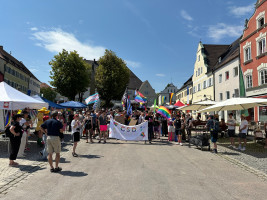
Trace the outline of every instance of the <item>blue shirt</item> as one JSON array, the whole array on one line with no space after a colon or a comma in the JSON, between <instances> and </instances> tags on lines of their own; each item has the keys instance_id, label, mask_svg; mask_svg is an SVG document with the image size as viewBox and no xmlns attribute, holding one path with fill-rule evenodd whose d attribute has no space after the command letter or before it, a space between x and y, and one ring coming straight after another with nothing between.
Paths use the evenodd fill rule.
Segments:
<instances>
[{"instance_id":1,"label":"blue shirt","mask_svg":"<svg viewBox=\"0 0 267 200\"><path fill-rule=\"evenodd\" d=\"M59 136L60 134L60 129L64 128L63 127L62 123L59 121L55 119L50 119L46 121L40 126L44 129L47 129L47 135L50 136Z\"/></svg>"}]
</instances>

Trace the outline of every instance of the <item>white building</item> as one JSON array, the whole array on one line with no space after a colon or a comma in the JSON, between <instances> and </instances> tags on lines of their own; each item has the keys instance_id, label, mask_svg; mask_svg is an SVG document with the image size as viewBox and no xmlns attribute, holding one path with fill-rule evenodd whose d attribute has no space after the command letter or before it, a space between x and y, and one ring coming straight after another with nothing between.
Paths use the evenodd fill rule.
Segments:
<instances>
[{"instance_id":1,"label":"white building","mask_svg":"<svg viewBox=\"0 0 267 200\"><path fill-rule=\"evenodd\" d=\"M172 102L174 103L176 102L176 98L175 94L178 92L178 88L177 87L172 84L174 83L171 83L167 85L164 90L159 93L158 99L159 105L163 105L167 103L168 105L170 102L170 94L173 93L174 93L172 98Z\"/></svg>"},{"instance_id":2,"label":"white building","mask_svg":"<svg viewBox=\"0 0 267 200\"><path fill-rule=\"evenodd\" d=\"M240 50L239 45L240 38L239 38L234 42L232 43L226 51L221 56L217 62L214 68L214 72L215 94L215 101L218 102L226 100L235 97L239 97L239 64L240 66L239 57L240 53L239 48ZM232 112L238 119L239 117L239 113L234 111L220 111L219 114L220 118L227 120L228 116L228 114Z\"/></svg>"}]
</instances>

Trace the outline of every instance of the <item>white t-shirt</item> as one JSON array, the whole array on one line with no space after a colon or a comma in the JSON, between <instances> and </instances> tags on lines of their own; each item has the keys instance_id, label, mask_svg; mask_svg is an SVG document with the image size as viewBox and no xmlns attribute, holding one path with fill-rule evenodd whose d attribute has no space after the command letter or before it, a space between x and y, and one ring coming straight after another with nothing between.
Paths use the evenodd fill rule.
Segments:
<instances>
[{"instance_id":1,"label":"white t-shirt","mask_svg":"<svg viewBox=\"0 0 267 200\"><path fill-rule=\"evenodd\" d=\"M231 124L231 125L228 125L228 128L229 130L235 130L235 127L234 124L237 122L235 120L234 118L231 118L231 119L230 118L227 120L227 124ZM232 125L232 126L231 125Z\"/></svg>"},{"instance_id":2,"label":"white t-shirt","mask_svg":"<svg viewBox=\"0 0 267 200\"><path fill-rule=\"evenodd\" d=\"M248 127L248 121L246 120L242 120L241 122L240 129L245 128L243 127L247 126L245 129L241 130L241 133L247 133Z\"/></svg>"},{"instance_id":3,"label":"white t-shirt","mask_svg":"<svg viewBox=\"0 0 267 200\"><path fill-rule=\"evenodd\" d=\"M74 127L76 123L76 120L72 120L71 125L72 129L72 133L79 132L80 132L81 128L81 122L79 121L77 121L78 125L75 127Z\"/></svg>"}]
</instances>

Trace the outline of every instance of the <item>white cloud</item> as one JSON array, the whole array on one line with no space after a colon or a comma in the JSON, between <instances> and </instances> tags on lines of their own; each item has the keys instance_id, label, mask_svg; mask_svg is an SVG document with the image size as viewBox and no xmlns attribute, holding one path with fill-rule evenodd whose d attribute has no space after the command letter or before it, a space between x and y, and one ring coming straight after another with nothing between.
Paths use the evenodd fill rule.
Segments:
<instances>
[{"instance_id":1,"label":"white cloud","mask_svg":"<svg viewBox=\"0 0 267 200\"><path fill-rule=\"evenodd\" d=\"M161 77L165 77L167 75L163 74L156 74L156 76Z\"/></svg>"},{"instance_id":2,"label":"white cloud","mask_svg":"<svg viewBox=\"0 0 267 200\"><path fill-rule=\"evenodd\" d=\"M246 15L248 14L252 14L254 10L254 4L251 4L247 6L239 6L241 7L233 6L229 7L229 12L235 16L237 17L241 17Z\"/></svg>"},{"instance_id":3,"label":"white cloud","mask_svg":"<svg viewBox=\"0 0 267 200\"><path fill-rule=\"evenodd\" d=\"M105 51L105 47L101 46L93 46L95 45L80 42L75 36L74 34L66 32L60 29L52 29L54 30L46 31L39 31L32 34L33 35L33 39L38 41L35 45L42 47L49 51L53 53L58 53L62 51L62 49L64 49L68 51L72 51L76 50L80 56L81 56L87 59L99 59L99 57L103 56Z\"/></svg>"},{"instance_id":4,"label":"white cloud","mask_svg":"<svg viewBox=\"0 0 267 200\"><path fill-rule=\"evenodd\" d=\"M38 28L37 27L33 27L29 29L32 31L38 31Z\"/></svg>"},{"instance_id":5,"label":"white cloud","mask_svg":"<svg viewBox=\"0 0 267 200\"><path fill-rule=\"evenodd\" d=\"M142 63L133 61L127 60L124 61L126 62L128 67L134 68L138 68L141 67L141 64Z\"/></svg>"},{"instance_id":6,"label":"white cloud","mask_svg":"<svg viewBox=\"0 0 267 200\"><path fill-rule=\"evenodd\" d=\"M29 68L29 70L33 73L39 71L38 69L34 68Z\"/></svg>"},{"instance_id":7,"label":"white cloud","mask_svg":"<svg viewBox=\"0 0 267 200\"><path fill-rule=\"evenodd\" d=\"M210 26L208 29L208 37L212 38L215 42L217 42L221 40L222 38L229 37L233 37L235 38L241 36L243 30L243 26L229 25L223 23L219 23L216 25Z\"/></svg>"},{"instance_id":8,"label":"white cloud","mask_svg":"<svg viewBox=\"0 0 267 200\"><path fill-rule=\"evenodd\" d=\"M193 21L193 19L185 10L181 10L180 15L181 13L181 15L184 19L189 21Z\"/></svg>"}]
</instances>

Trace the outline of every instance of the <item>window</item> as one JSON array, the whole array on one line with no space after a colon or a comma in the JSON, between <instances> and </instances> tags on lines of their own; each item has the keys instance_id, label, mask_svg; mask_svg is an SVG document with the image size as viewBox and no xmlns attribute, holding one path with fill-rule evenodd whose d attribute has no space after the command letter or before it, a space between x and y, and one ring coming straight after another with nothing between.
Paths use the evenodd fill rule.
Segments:
<instances>
[{"instance_id":1,"label":"window","mask_svg":"<svg viewBox=\"0 0 267 200\"><path fill-rule=\"evenodd\" d=\"M219 77L219 83L223 82L222 81L222 74L220 74Z\"/></svg>"},{"instance_id":2,"label":"window","mask_svg":"<svg viewBox=\"0 0 267 200\"><path fill-rule=\"evenodd\" d=\"M202 90L201 89L201 84L198 84L198 91Z\"/></svg>"},{"instance_id":3,"label":"window","mask_svg":"<svg viewBox=\"0 0 267 200\"><path fill-rule=\"evenodd\" d=\"M262 28L265 23L265 11L261 12L257 15L259 16L256 16L257 29L261 28L261 26Z\"/></svg>"},{"instance_id":4,"label":"window","mask_svg":"<svg viewBox=\"0 0 267 200\"><path fill-rule=\"evenodd\" d=\"M207 87L206 82L205 80L203 83L203 89L205 89Z\"/></svg>"},{"instance_id":5,"label":"window","mask_svg":"<svg viewBox=\"0 0 267 200\"><path fill-rule=\"evenodd\" d=\"M239 89L234 89L234 97L239 97Z\"/></svg>"},{"instance_id":6,"label":"window","mask_svg":"<svg viewBox=\"0 0 267 200\"><path fill-rule=\"evenodd\" d=\"M264 23L264 17L263 17L259 19L258 22L258 28L263 27Z\"/></svg>"},{"instance_id":7,"label":"window","mask_svg":"<svg viewBox=\"0 0 267 200\"><path fill-rule=\"evenodd\" d=\"M246 78L246 88L251 88L252 86L252 75L247 75Z\"/></svg>"},{"instance_id":8,"label":"window","mask_svg":"<svg viewBox=\"0 0 267 200\"><path fill-rule=\"evenodd\" d=\"M251 58L251 48L249 47L245 49L245 56L244 60L245 62L250 60Z\"/></svg>"},{"instance_id":9,"label":"window","mask_svg":"<svg viewBox=\"0 0 267 200\"><path fill-rule=\"evenodd\" d=\"M220 56L218 62L221 63L221 58Z\"/></svg>"},{"instance_id":10,"label":"window","mask_svg":"<svg viewBox=\"0 0 267 200\"><path fill-rule=\"evenodd\" d=\"M202 66L200 69L202 75Z\"/></svg>"},{"instance_id":11,"label":"window","mask_svg":"<svg viewBox=\"0 0 267 200\"><path fill-rule=\"evenodd\" d=\"M196 78L198 75L196 70L196 72Z\"/></svg>"},{"instance_id":12,"label":"window","mask_svg":"<svg viewBox=\"0 0 267 200\"><path fill-rule=\"evenodd\" d=\"M198 61L200 61L200 54L198 57Z\"/></svg>"},{"instance_id":13,"label":"window","mask_svg":"<svg viewBox=\"0 0 267 200\"><path fill-rule=\"evenodd\" d=\"M264 53L265 53L266 49L266 41L264 37L263 39L258 42L258 55L260 55Z\"/></svg>"},{"instance_id":14,"label":"window","mask_svg":"<svg viewBox=\"0 0 267 200\"><path fill-rule=\"evenodd\" d=\"M209 78L209 86L210 86L214 85L212 83L212 78Z\"/></svg>"},{"instance_id":15,"label":"window","mask_svg":"<svg viewBox=\"0 0 267 200\"><path fill-rule=\"evenodd\" d=\"M196 91L196 87L194 85L193 89L193 93L197 92Z\"/></svg>"},{"instance_id":16,"label":"window","mask_svg":"<svg viewBox=\"0 0 267 200\"><path fill-rule=\"evenodd\" d=\"M229 80L229 71L228 71L226 72L225 73L225 80Z\"/></svg>"},{"instance_id":17,"label":"window","mask_svg":"<svg viewBox=\"0 0 267 200\"><path fill-rule=\"evenodd\" d=\"M228 90L226 93L226 99L230 99L230 92Z\"/></svg>"},{"instance_id":18,"label":"window","mask_svg":"<svg viewBox=\"0 0 267 200\"><path fill-rule=\"evenodd\" d=\"M260 81L261 85L266 84L267 84L267 69L263 69L265 70L260 71Z\"/></svg>"},{"instance_id":19,"label":"window","mask_svg":"<svg viewBox=\"0 0 267 200\"><path fill-rule=\"evenodd\" d=\"M233 75L234 73L234 77L238 76L238 67L236 67L232 70L234 71Z\"/></svg>"},{"instance_id":20,"label":"window","mask_svg":"<svg viewBox=\"0 0 267 200\"><path fill-rule=\"evenodd\" d=\"M220 93L220 101L223 101L223 93Z\"/></svg>"},{"instance_id":21,"label":"window","mask_svg":"<svg viewBox=\"0 0 267 200\"><path fill-rule=\"evenodd\" d=\"M198 68L198 75L200 75L200 68Z\"/></svg>"}]
</instances>

